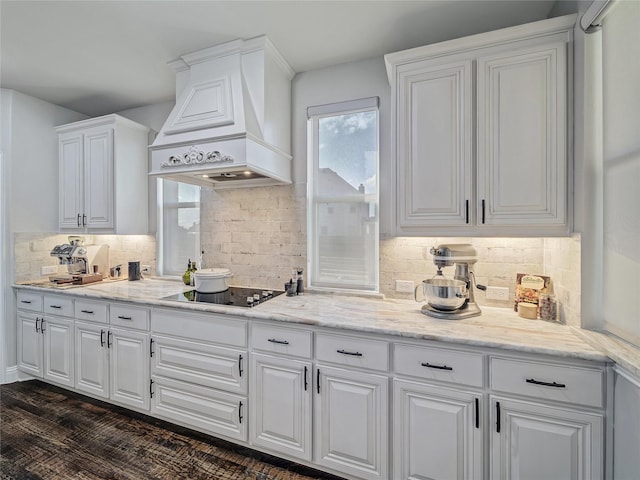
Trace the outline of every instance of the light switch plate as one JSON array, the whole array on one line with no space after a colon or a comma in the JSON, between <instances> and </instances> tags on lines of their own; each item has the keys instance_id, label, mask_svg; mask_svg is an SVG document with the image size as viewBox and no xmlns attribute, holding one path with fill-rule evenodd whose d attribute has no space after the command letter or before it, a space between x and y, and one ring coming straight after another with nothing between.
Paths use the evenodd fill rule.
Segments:
<instances>
[{"instance_id":1,"label":"light switch plate","mask_svg":"<svg viewBox=\"0 0 640 480\"><path fill-rule=\"evenodd\" d=\"M45 275L56 274L58 273L58 267L56 266L45 266L41 267L41 275Z\"/></svg>"},{"instance_id":2,"label":"light switch plate","mask_svg":"<svg viewBox=\"0 0 640 480\"><path fill-rule=\"evenodd\" d=\"M509 289L505 287L500 287L488 286L486 292L486 299L497 300L505 300L503 301L509 300Z\"/></svg>"},{"instance_id":3,"label":"light switch plate","mask_svg":"<svg viewBox=\"0 0 640 480\"><path fill-rule=\"evenodd\" d=\"M410 280L396 280L395 287L396 292L405 293L413 293L414 291L414 282Z\"/></svg>"}]
</instances>

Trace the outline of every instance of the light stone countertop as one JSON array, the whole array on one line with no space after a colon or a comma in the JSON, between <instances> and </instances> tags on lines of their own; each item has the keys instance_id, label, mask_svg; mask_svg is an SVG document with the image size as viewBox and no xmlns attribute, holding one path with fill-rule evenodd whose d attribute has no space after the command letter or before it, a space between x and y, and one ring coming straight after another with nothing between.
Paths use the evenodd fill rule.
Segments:
<instances>
[{"instance_id":1,"label":"light stone countertop","mask_svg":"<svg viewBox=\"0 0 640 480\"><path fill-rule=\"evenodd\" d=\"M523 319L510 309L482 307L482 316L461 320L442 320L426 316L420 312L421 304L408 300L372 298L307 292L302 296L290 297L281 295L253 308L244 308L210 304L169 301L161 298L193 289L177 281L158 279L146 279L133 282L126 281L104 282L60 290L60 294L113 301L124 301L142 304L152 307L174 307L187 310L237 315L250 319L269 320L318 326L345 330L352 333L362 332L482 347L497 348L532 353L546 354L568 358L598 361L610 361L606 353L591 346L569 327L544 321ZM55 289L35 283L21 284L16 287L48 293L59 293Z\"/></svg>"}]
</instances>

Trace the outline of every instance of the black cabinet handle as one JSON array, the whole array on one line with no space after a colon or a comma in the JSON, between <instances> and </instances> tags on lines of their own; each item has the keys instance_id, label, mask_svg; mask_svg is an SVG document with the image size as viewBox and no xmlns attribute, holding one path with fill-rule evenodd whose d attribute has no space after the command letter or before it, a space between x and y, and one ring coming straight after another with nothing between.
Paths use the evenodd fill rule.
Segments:
<instances>
[{"instance_id":1,"label":"black cabinet handle","mask_svg":"<svg viewBox=\"0 0 640 480\"><path fill-rule=\"evenodd\" d=\"M238 363L239 372L239 376L242 377L243 371L242 365L243 357L240 353Z\"/></svg>"},{"instance_id":2,"label":"black cabinet handle","mask_svg":"<svg viewBox=\"0 0 640 480\"><path fill-rule=\"evenodd\" d=\"M289 345L289 341L285 340L279 340L274 338L270 338L269 340L268 338L268 342L274 343L276 344Z\"/></svg>"},{"instance_id":3,"label":"black cabinet handle","mask_svg":"<svg viewBox=\"0 0 640 480\"><path fill-rule=\"evenodd\" d=\"M111 343L112 332L108 331L110 332L107 332L107 348L111 348L112 342Z\"/></svg>"},{"instance_id":4,"label":"black cabinet handle","mask_svg":"<svg viewBox=\"0 0 640 480\"><path fill-rule=\"evenodd\" d=\"M82 217L82 225L85 226L86 226L86 214L83 214Z\"/></svg>"},{"instance_id":5,"label":"black cabinet handle","mask_svg":"<svg viewBox=\"0 0 640 480\"><path fill-rule=\"evenodd\" d=\"M467 199L465 203L465 218L466 224L469 224L469 200Z\"/></svg>"},{"instance_id":6,"label":"black cabinet handle","mask_svg":"<svg viewBox=\"0 0 640 480\"><path fill-rule=\"evenodd\" d=\"M483 198L481 202L482 216L482 224L485 224L485 201Z\"/></svg>"},{"instance_id":7,"label":"black cabinet handle","mask_svg":"<svg viewBox=\"0 0 640 480\"><path fill-rule=\"evenodd\" d=\"M150 398L153 398L154 393L153 390L153 386L154 382L151 378L150 381L150 388L149 386L150 390L149 389L150 393Z\"/></svg>"},{"instance_id":8,"label":"black cabinet handle","mask_svg":"<svg viewBox=\"0 0 640 480\"><path fill-rule=\"evenodd\" d=\"M538 381L532 378L524 380L528 383L538 385L554 387L559 388L566 388L566 384L557 383L554 381L555 382L550 382Z\"/></svg>"},{"instance_id":9,"label":"black cabinet handle","mask_svg":"<svg viewBox=\"0 0 640 480\"><path fill-rule=\"evenodd\" d=\"M496 416L497 414L496 423L496 429L497 433L500 433L501 429L501 415L500 402L496 402Z\"/></svg>"},{"instance_id":10,"label":"black cabinet handle","mask_svg":"<svg viewBox=\"0 0 640 480\"><path fill-rule=\"evenodd\" d=\"M37 317L36 316L35 326L36 332L39 333L40 333L40 331L38 327L38 323L40 319Z\"/></svg>"},{"instance_id":11,"label":"black cabinet handle","mask_svg":"<svg viewBox=\"0 0 640 480\"><path fill-rule=\"evenodd\" d=\"M239 403L239 422L241 425L243 419L242 412L243 403L241 400Z\"/></svg>"},{"instance_id":12,"label":"black cabinet handle","mask_svg":"<svg viewBox=\"0 0 640 480\"><path fill-rule=\"evenodd\" d=\"M117 318L125 320L132 320L132 317L130 316L117 315L119 316Z\"/></svg>"},{"instance_id":13,"label":"black cabinet handle","mask_svg":"<svg viewBox=\"0 0 640 480\"><path fill-rule=\"evenodd\" d=\"M40 332L44 334L45 328L45 319L43 318L41 318L40 325Z\"/></svg>"},{"instance_id":14,"label":"black cabinet handle","mask_svg":"<svg viewBox=\"0 0 640 480\"><path fill-rule=\"evenodd\" d=\"M81 310L82 313L90 314L94 314L94 311L88 310Z\"/></svg>"},{"instance_id":15,"label":"black cabinet handle","mask_svg":"<svg viewBox=\"0 0 640 480\"><path fill-rule=\"evenodd\" d=\"M153 357L154 352L153 349L154 340L151 337L150 342L150 357Z\"/></svg>"},{"instance_id":16,"label":"black cabinet handle","mask_svg":"<svg viewBox=\"0 0 640 480\"><path fill-rule=\"evenodd\" d=\"M340 349L336 351L338 352L336 353L340 353L340 354L353 356L362 357L363 355L362 353L355 351L357 352L352 352L341 349Z\"/></svg>"},{"instance_id":17,"label":"black cabinet handle","mask_svg":"<svg viewBox=\"0 0 640 480\"><path fill-rule=\"evenodd\" d=\"M478 429L480 428L479 423L480 423L479 414L479 400L476 396L475 401L475 428Z\"/></svg>"},{"instance_id":18,"label":"black cabinet handle","mask_svg":"<svg viewBox=\"0 0 640 480\"><path fill-rule=\"evenodd\" d=\"M81 225L80 218L81 220L81 216L78 212L77 217L77 226L80 227Z\"/></svg>"},{"instance_id":19,"label":"black cabinet handle","mask_svg":"<svg viewBox=\"0 0 640 480\"><path fill-rule=\"evenodd\" d=\"M421 363L421 366L428 368L438 369L442 370L453 371L453 368L446 365L438 365L426 363Z\"/></svg>"},{"instance_id":20,"label":"black cabinet handle","mask_svg":"<svg viewBox=\"0 0 640 480\"><path fill-rule=\"evenodd\" d=\"M104 335L105 331L101 329L100 338L101 347L104 347Z\"/></svg>"},{"instance_id":21,"label":"black cabinet handle","mask_svg":"<svg viewBox=\"0 0 640 480\"><path fill-rule=\"evenodd\" d=\"M308 385L307 375L308 371L308 367L306 365L304 368L304 390L307 391Z\"/></svg>"},{"instance_id":22,"label":"black cabinet handle","mask_svg":"<svg viewBox=\"0 0 640 480\"><path fill-rule=\"evenodd\" d=\"M316 381L317 385L317 393L320 394L320 371L321 370L317 369L317 377Z\"/></svg>"},{"instance_id":23,"label":"black cabinet handle","mask_svg":"<svg viewBox=\"0 0 640 480\"><path fill-rule=\"evenodd\" d=\"M26 304L30 304L33 302L31 301L25 300L21 300L21 303Z\"/></svg>"},{"instance_id":24,"label":"black cabinet handle","mask_svg":"<svg viewBox=\"0 0 640 480\"><path fill-rule=\"evenodd\" d=\"M61 309L62 307L63 306L55 305L50 305L50 308L57 309Z\"/></svg>"}]
</instances>

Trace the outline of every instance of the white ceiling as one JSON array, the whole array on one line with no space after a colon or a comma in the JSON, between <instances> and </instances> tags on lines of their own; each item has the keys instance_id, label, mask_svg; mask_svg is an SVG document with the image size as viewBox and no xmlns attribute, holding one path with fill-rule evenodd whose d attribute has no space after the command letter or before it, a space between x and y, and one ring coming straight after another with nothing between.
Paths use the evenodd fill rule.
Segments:
<instances>
[{"instance_id":1,"label":"white ceiling","mask_svg":"<svg viewBox=\"0 0 640 480\"><path fill-rule=\"evenodd\" d=\"M371 57L430 43L546 18L553 12L554 0L345 1L22 1L0 0L0 82L3 88L11 88L91 116L97 116L139 106L173 100L175 86L174 73L166 64L183 54L239 38L248 38L266 34L297 72Z\"/></svg>"}]
</instances>

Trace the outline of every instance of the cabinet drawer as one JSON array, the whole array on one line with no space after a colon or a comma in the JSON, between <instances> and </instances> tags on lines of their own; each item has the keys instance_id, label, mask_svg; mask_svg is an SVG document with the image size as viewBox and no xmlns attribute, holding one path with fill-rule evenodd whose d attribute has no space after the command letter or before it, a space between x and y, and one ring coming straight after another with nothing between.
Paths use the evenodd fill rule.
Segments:
<instances>
[{"instance_id":1,"label":"cabinet drawer","mask_svg":"<svg viewBox=\"0 0 640 480\"><path fill-rule=\"evenodd\" d=\"M28 292L19 291L17 294L17 308L20 310L25 310L38 312L42 312L43 306L43 299L41 295Z\"/></svg>"},{"instance_id":2,"label":"cabinet drawer","mask_svg":"<svg viewBox=\"0 0 640 480\"><path fill-rule=\"evenodd\" d=\"M110 324L119 326L145 330L149 330L149 313L148 309L126 305L110 304L110 314L109 316Z\"/></svg>"},{"instance_id":3,"label":"cabinet drawer","mask_svg":"<svg viewBox=\"0 0 640 480\"><path fill-rule=\"evenodd\" d=\"M316 356L319 361L323 361L335 363L342 365L352 366L384 371L388 370L389 359L388 342L340 335L340 336L325 334L316 334Z\"/></svg>"},{"instance_id":4,"label":"cabinet drawer","mask_svg":"<svg viewBox=\"0 0 640 480\"><path fill-rule=\"evenodd\" d=\"M152 339L152 352L151 367L153 375L159 375L196 384L225 390L230 392L247 394L247 386L248 356L246 351L225 348L188 340L182 340L155 335Z\"/></svg>"},{"instance_id":5,"label":"cabinet drawer","mask_svg":"<svg viewBox=\"0 0 640 480\"><path fill-rule=\"evenodd\" d=\"M220 435L237 440L246 441L248 436L247 419L248 408L246 397L230 394L217 390L160 377L152 376L154 394L151 400L151 414L156 417L209 434Z\"/></svg>"},{"instance_id":6,"label":"cabinet drawer","mask_svg":"<svg viewBox=\"0 0 640 480\"><path fill-rule=\"evenodd\" d=\"M271 326L254 324L252 327L252 334L251 345L253 349L282 354L290 355L307 358L310 358L312 353L312 332L298 329Z\"/></svg>"},{"instance_id":7,"label":"cabinet drawer","mask_svg":"<svg viewBox=\"0 0 640 480\"><path fill-rule=\"evenodd\" d=\"M529 396L554 401L560 401L596 407L602 407L604 403L604 371L600 369L521 360L497 358L492 357L490 361L490 381L492 390Z\"/></svg>"},{"instance_id":8,"label":"cabinet drawer","mask_svg":"<svg viewBox=\"0 0 640 480\"><path fill-rule=\"evenodd\" d=\"M154 310L152 317L152 332L169 336L180 337L197 341L209 342L232 346L247 347L247 322L239 318L212 314L193 314L178 310Z\"/></svg>"},{"instance_id":9,"label":"cabinet drawer","mask_svg":"<svg viewBox=\"0 0 640 480\"><path fill-rule=\"evenodd\" d=\"M397 373L427 379L467 385L482 388L484 382L483 355L437 348L406 345L396 345L394 353L394 368Z\"/></svg>"},{"instance_id":10,"label":"cabinet drawer","mask_svg":"<svg viewBox=\"0 0 640 480\"><path fill-rule=\"evenodd\" d=\"M107 323L108 316L107 315L107 304L99 302L92 302L77 300L75 302L75 315L76 319L90 321L100 323Z\"/></svg>"},{"instance_id":11,"label":"cabinet drawer","mask_svg":"<svg viewBox=\"0 0 640 480\"><path fill-rule=\"evenodd\" d=\"M74 304L73 300L69 298L65 298L58 296L51 296L45 295L43 302L43 308L44 312L49 314L61 316L72 317L74 316Z\"/></svg>"}]
</instances>

